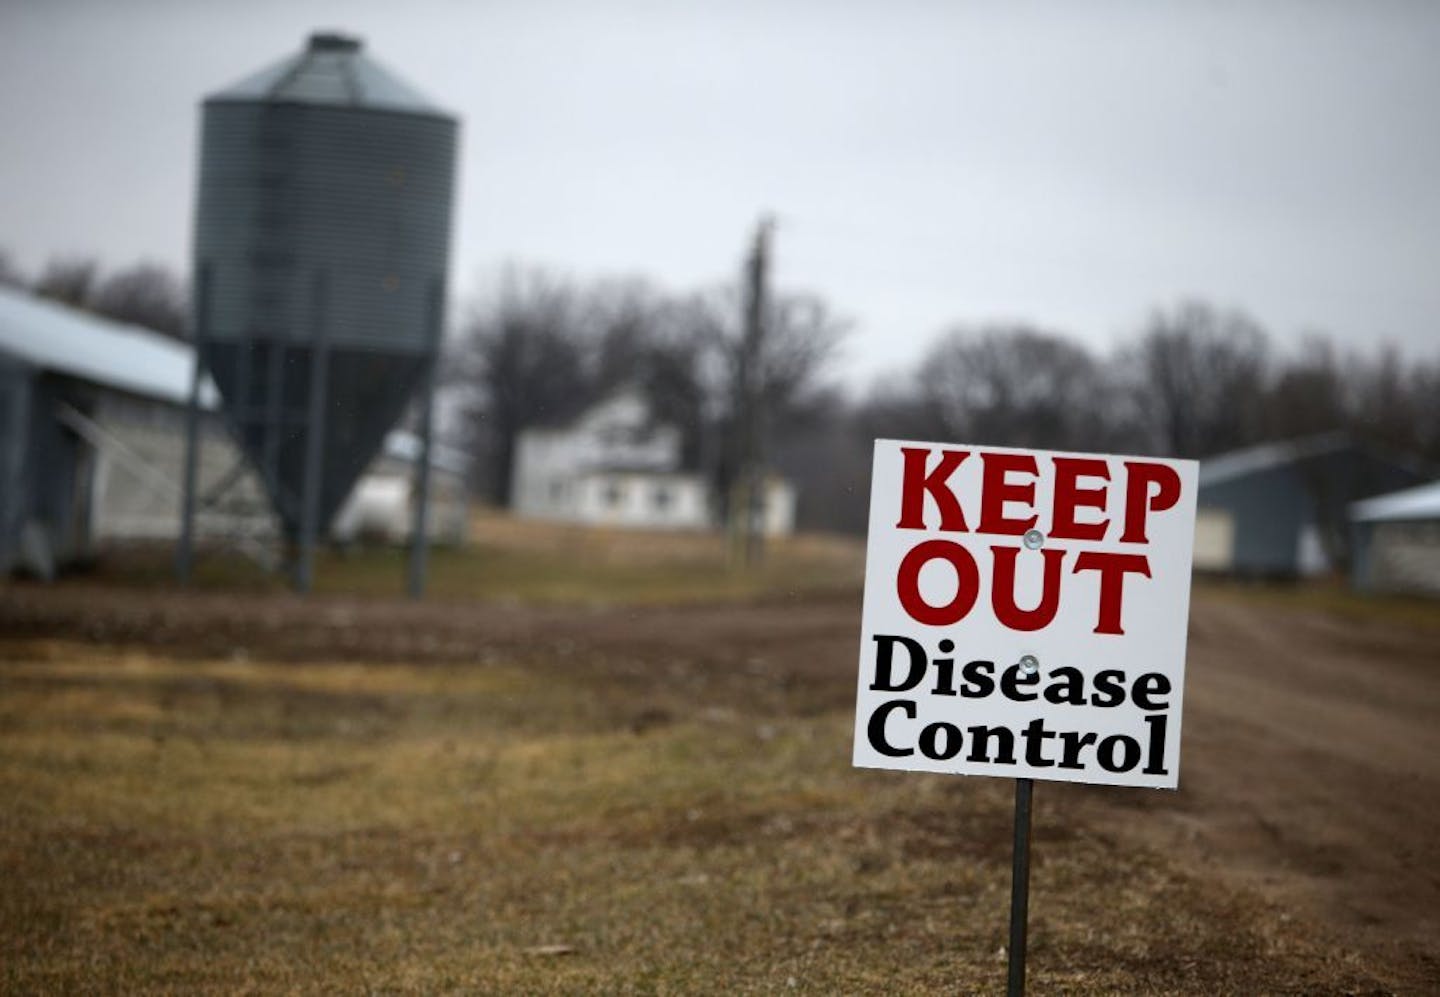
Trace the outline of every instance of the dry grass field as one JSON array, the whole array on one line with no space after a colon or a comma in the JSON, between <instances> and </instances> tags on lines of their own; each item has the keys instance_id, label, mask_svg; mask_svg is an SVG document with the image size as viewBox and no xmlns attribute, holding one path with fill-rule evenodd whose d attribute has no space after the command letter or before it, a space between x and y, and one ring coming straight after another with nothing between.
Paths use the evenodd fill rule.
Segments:
<instances>
[{"instance_id":1,"label":"dry grass field","mask_svg":"<svg viewBox=\"0 0 1440 997\"><path fill-rule=\"evenodd\" d=\"M0 982L5 992L974 993L1002 990L1008 889L1011 783L860 771L849 767L860 557L852 543L810 540L781 547L758 577L728 570L719 541L560 532L489 521L475 551L438 557L433 599L417 604L380 593L400 586L394 555L326 560L319 596L307 602L255 584L180 593L117 566L61 585L0 588ZM1374 604L1368 623L1303 598L1202 588L1195 604L1185 766L1180 793L1038 786L1030 977L1035 993L1427 993L1440 989L1435 928L1437 809L1434 731L1440 627L1416 604ZM1296 672L1281 679L1296 701L1292 721L1258 737L1266 690L1235 685L1259 664L1283 670L1287 658L1262 643L1281 628L1295 660L1395 671L1397 686L1358 704ZM1389 823L1369 766L1414 766L1409 807ZM1307 700L1353 732L1344 760L1305 740ZM1328 853L1315 856L1291 819L1304 804L1326 823ZM1343 711L1374 709L1396 727L1387 732ZM1272 837L1246 838L1249 815L1275 827ZM1232 685L1251 705L1230 710ZM213 564L212 583L235 579Z\"/></svg>"},{"instance_id":2,"label":"dry grass field","mask_svg":"<svg viewBox=\"0 0 1440 997\"><path fill-rule=\"evenodd\" d=\"M474 542L465 548L439 547L430 552L427 593L435 598L596 606L641 605L755 598L778 594L848 593L857 590L863 573L863 549L853 539L802 535L770 541L762 565L746 571L737 562L726 536L696 532L641 532L532 522L482 510L471 519ZM405 591L406 565L404 551L374 547L349 550L322 550L317 558L315 588L320 595L399 596ZM200 556L196 568L196 587L213 591L284 594L289 590L286 578L237 556ZM92 582L128 588L171 588L174 564L169 549L144 548L104 559L88 574Z\"/></svg>"}]
</instances>

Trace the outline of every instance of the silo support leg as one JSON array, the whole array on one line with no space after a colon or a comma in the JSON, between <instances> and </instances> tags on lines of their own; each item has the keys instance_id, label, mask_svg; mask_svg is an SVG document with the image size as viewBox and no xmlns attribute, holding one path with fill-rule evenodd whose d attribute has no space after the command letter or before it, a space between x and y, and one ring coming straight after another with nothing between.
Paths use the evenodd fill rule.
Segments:
<instances>
[{"instance_id":1,"label":"silo support leg","mask_svg":"<svg viewBox=\"0 0 1440 997\"><path fill-rule=\"evenodd\" d=\"M432 441L433 435L433 402L429 384L426 384L426 397L422 400L421 445L414 470L414 502L412 511L411 546L408 569L408 594L416 599L424 594L427 568Z\"/></svg>"},{"instance_id":2,"label":"silo support leg","mask_svg":"<svg viewBox=\"0 0 1440 997\"><path fill-rule=\"evenodd\" d=\"M319 528L319 510L322 484L323 447L326 430L329 354L326 315L326 283L324 273L315 278L313 297L314 340L311 359L306 438L299 554L296 566L296 589L302 593L309 593L313 586L314 558Z\"/></svg>"},{"instance_id":3,"label":"silo support leg","mask_svg":"<svg viewBox=\"0 0 1440 997\"><path fill-rule=\"evenodd\" d=\"M413 502L407 591L412 598L420 598L424 592L427 568L432 461L434 390L443 319L444 286L437 280L431 286L428 304L427 331L429 350L422 386L420 438L421 445L414 469Z\"/></svg>"}]
</instances>

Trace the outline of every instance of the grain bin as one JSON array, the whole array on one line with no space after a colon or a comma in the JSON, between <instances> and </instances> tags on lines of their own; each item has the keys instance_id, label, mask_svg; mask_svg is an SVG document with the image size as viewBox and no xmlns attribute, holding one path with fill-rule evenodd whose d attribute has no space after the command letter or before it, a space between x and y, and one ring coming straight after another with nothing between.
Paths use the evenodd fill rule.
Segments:
<instances>
[{"instance_id":1,"label":"grain bin","mask_svg":"<svg viewBox=\"0 0 1440 997\"><path fill-rule=\"evenodd\" d=\"M219 390L227 422L264 483L288 539L300 547L300 587L308 587L308 555L418 388L426 391L440 337L448 262L458 122L365 55L359 40L335 34L313 34L304 50L204 99L194 237L194 333L199 354Z\"/></svg>"}]
</instances>

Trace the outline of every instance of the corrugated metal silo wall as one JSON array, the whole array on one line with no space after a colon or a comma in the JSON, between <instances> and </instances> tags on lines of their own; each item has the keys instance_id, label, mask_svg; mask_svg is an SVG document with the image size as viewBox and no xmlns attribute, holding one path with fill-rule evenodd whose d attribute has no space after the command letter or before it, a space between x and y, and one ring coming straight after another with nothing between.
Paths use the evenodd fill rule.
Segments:
<instances>
[{"instance_id":1,"label":"corrugated metal silo wall","mask_svg":"<svg viewBox=\"0 0 1440 997\"><path fill-rule=\"evenodd\" d=\"M304 469L304 418L310 382L310 346L323 322L330 360L318 525L322 532L408 402L434 347L431 327L447 273L457 124L448 117L336 106L214 99L205 105L195 237L196 282L205 282L201 335L207 364L224 398L228 419L264 479L286 528L293 535L299 526Z\"/></svg>"}]
</instances>

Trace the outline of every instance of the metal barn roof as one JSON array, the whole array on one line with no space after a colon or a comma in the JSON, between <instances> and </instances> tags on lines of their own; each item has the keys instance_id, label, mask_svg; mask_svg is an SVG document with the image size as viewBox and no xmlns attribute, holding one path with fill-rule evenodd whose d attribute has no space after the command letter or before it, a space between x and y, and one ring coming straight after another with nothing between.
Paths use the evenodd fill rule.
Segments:
<instances>
[{"instance_id":1,"label":"metal barn roof","mask_svg":"<svg viewBox=\"0 0 1440 997\"><path fill-rule=\"evenodd\" d=\"M1358 522L1414 520L1440 520L1440 480L1356 502L1350 506L1350 518Z\"/></svg>"},{"instance_id":2,"label":"metal barn roof","mask_svg":"<svg viewBox=\"0 0 1440 997\"><path fill-rule=\"evenodd\" d=\"M206 101L256 101L330 105L431 115L448 115L444 110L364 54L360 39L331 33L311 34L306 48L299 53L285 58L207 97Z\"/></svg>"},{"instance_id":3,"label":"metal barn roof","mask_svg":"<svg viewBox=\"0 0 1440 997\"><path fill-rule=\"evenodd\" d=\"M1271 442L1224 453L1201 461L1198 482L1201 488L1221 484L1253 474L1269 470L1300 460L1340 450L1354 443L1344 432L1332 432L1295 439Z\"/></svg>"},{"instance_id":4,"label":"metal barn roof","mask_svg":"<svg viewBox=\"0 0 1440 997\"><path fill-rule=\"evenodd\" d=\"M172 340L152 330L107 319L12 288L0 287L0 355L10 356L29 367L175 405L187 404L195 353L189 344ZM414 434L396 429L387 435L383 451L393 459L412 461L420 454L420 440ZM450 473L463 474L467 465L464 453L436 443L432 449L431 466ZM213 410L219 399L207 376L202 386L202 404Z\"/></svg>"},{"instance_id":5,"label":"metal barn roof","mask_svg":"<svg viewBox=\"0 0 1440 997\"><path fill-rule=\"evenodd\" d=\"M0 288L0 351L32 367L61 374L133 394L182 405L188 400L195 353L188 345L167 338L151 330L97 316L11 288ZM202 388L202 403L208 408L215 406L218 396L207 378Z\"/></svg>"}]
</instances>

